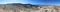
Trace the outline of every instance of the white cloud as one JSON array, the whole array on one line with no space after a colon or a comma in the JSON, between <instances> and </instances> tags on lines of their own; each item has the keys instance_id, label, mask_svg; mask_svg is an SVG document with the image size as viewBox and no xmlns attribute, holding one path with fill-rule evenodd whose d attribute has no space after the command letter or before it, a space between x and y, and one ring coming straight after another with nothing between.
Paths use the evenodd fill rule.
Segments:
<instances>
[{"instance_id":1,"label":"white cloud","mask_svg":"<svg viewBox=\"0 0 60 12\"><path fill-rule=\"evenodd\" d=\"M0 2L0 4L12 3L31 3L26 0L2 0L2 2Z\"/></svg>"}]
</instances>

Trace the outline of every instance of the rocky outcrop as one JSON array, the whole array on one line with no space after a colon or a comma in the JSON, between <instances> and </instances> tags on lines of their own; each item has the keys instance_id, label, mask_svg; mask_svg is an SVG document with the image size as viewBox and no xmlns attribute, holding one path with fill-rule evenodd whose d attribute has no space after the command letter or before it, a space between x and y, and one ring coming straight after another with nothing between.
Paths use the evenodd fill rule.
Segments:
<instances>
[{"instance_id":1,"label":"rocky outcrop","mask_svg":"<svg viewBox=\"0 0 60 12\"><path fill-rule=\"evenodd\" d=\"M2 12L4 11L5 12L45 12L45 10L48 10L46 12L49 11L47 12L52 12L50 11L54 9L54 6L42 5L38 6L40 5L38 5L26 4L16 3L12 3L10 4L0 5L0 9ZM56 9L58 9L60 7L58 6ZM1 9L2 9L3 10L1 10Z\"/></svg>"}]
</instances>

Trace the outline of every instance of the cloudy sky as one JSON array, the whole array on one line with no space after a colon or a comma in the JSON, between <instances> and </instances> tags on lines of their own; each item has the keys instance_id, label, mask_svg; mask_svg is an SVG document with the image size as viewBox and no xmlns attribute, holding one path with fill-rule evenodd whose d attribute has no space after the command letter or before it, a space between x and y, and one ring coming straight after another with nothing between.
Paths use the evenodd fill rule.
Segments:
<instances>
[{"instance_id":1,"label":"cloudy sky","mask_svg":"<svg viewBox=\"0 0 60 12\"><path fill-rule=\"evenodd\" d=\"M0 0L0 4L12 3L24 3L22 4L29 3L34 4L37 5L35 4L40 5L55 5L53 4L58 5L60 5L60 0Z\"/></svg>"}]
</instances>

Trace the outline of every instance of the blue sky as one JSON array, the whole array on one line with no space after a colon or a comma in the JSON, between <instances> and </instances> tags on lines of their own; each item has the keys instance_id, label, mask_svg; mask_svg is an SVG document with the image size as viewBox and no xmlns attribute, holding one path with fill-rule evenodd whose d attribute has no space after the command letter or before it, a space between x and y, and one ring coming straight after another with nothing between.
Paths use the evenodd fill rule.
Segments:
<instances>
[{"instance_id":1,"label":"blue sky","mask_svg":"<svg viewBox=\"0 0 60 12\"><path fill-rule=\"evenodd\" d=\"M21 3L25 4L26 3L30 3L36 5L55 5L53 4L58 5L60 5L60 0L0 0L0 4L12 3Z\"/></svg>"}]
</instances>

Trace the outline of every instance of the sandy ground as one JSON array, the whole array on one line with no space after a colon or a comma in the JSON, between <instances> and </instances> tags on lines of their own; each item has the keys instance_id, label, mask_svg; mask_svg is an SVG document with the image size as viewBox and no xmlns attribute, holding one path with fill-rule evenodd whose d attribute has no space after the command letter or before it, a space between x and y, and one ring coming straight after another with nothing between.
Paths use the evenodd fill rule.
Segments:
<instances>
[{"instance_id":1,"label":"sandy ground","mask_svg":"<svg viewBox=\"0 0 60 12\"><path fill-rule=\"evenodd\" d=\"M0 6L0 12L45 12L45 10L49 10L46 12L51 12L51 9L43 9L47 7L41 8L38 10L31 9L27 9L23 7L16 8L18 7L16 6L12 6L8 5L10 6L6 5L6 9L4 11L3 7L4 9L4 5L2 6ZM53 10L53 12L56 12L56 10ZM14 9L15 9L15 10L14 11Z\"/></svg>"}]
</instances>

